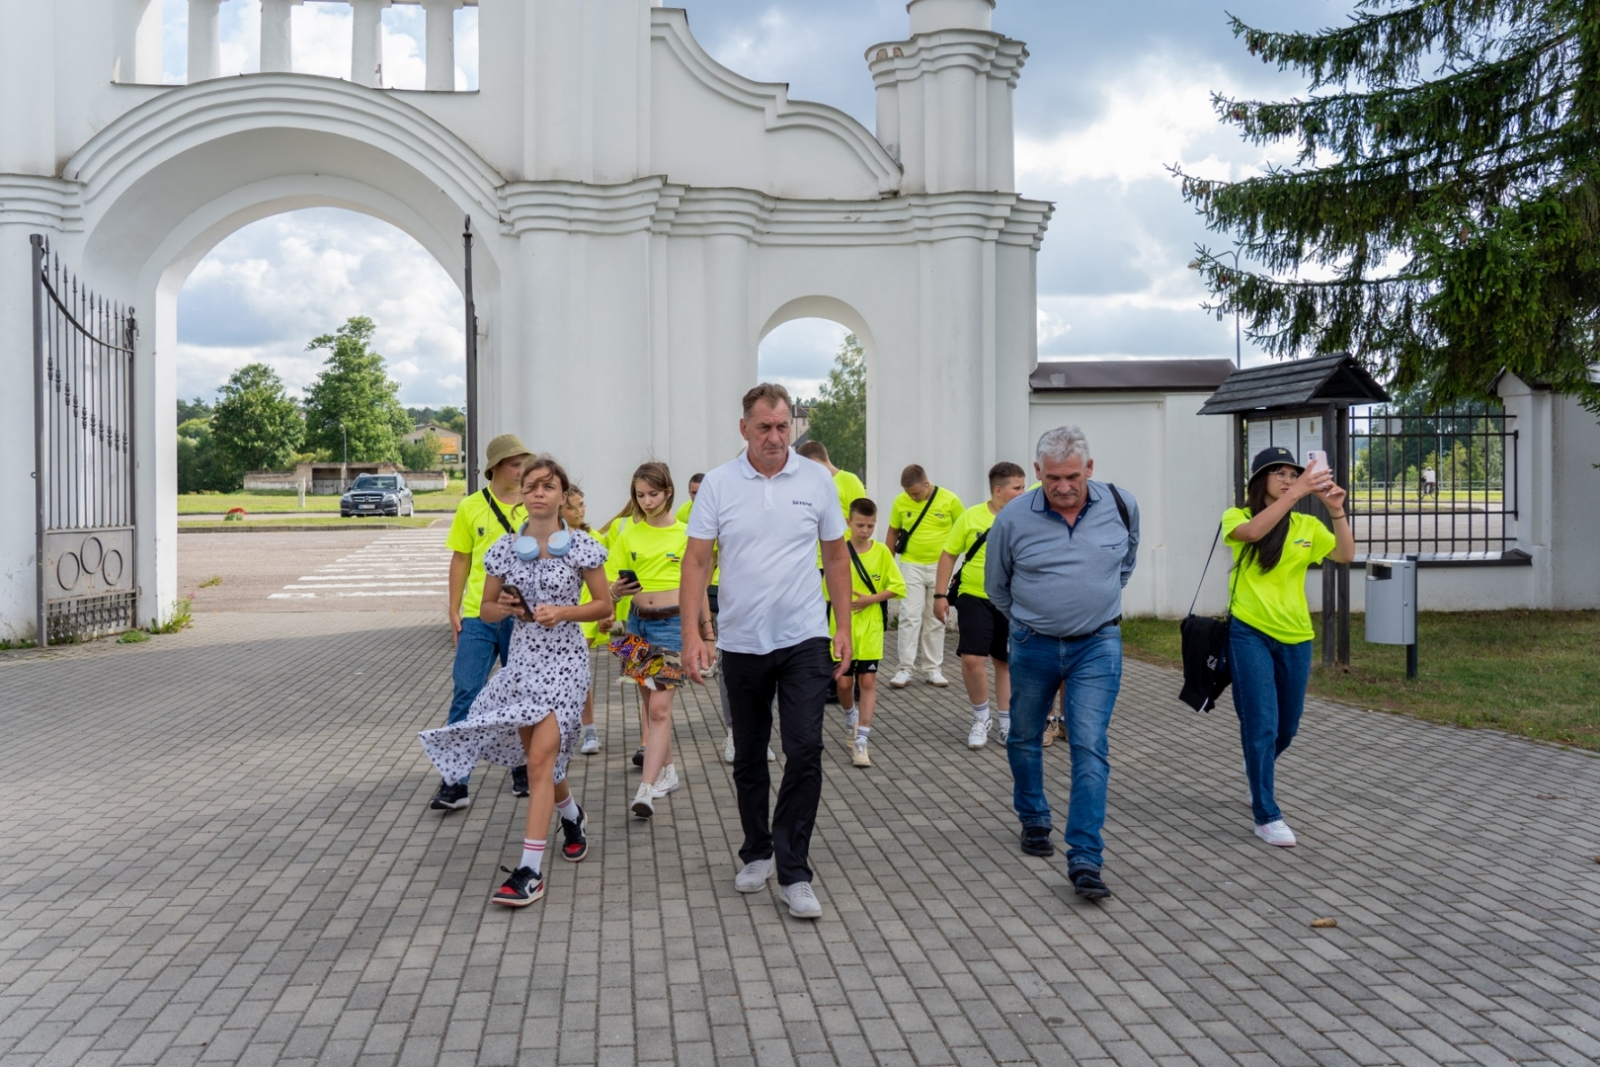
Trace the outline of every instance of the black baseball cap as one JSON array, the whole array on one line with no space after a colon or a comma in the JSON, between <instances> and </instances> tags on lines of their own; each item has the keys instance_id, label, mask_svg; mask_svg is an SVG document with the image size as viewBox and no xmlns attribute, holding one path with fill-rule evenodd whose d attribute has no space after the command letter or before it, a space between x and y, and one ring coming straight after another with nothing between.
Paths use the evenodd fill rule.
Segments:
<instances>
[{"instance_id":1,"label":"black baseball cap","mask_svg":"<svg viewBox=\"0 0 1600 1067\"><path fill-rule=\"evenodd\" d=\"M1304 467L1289 450L1280 446L1274 446L1261 450L1252 460L1249 480L1253 481L1260 474L1274 467L1283 466L1291 467L1302 474Z\"/></svg>"}]
</instances>

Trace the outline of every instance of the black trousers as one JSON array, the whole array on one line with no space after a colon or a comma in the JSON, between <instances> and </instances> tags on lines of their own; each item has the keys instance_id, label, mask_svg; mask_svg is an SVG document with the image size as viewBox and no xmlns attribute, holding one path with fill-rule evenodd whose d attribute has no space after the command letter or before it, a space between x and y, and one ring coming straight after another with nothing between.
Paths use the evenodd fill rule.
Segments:
<instances>
[{"instance_id":1,"label":"black trousers","mask_svg":"<svg viewBox=\"0 0 1600 1067\"><path fill-rule=\"evenodd\" d=\"M824 702L833 667L828 639L819 637L766 654L721 653L722 672L735 746L733 775L744 839L739 855L743 863L774 857L779 885L812 881L807 854L821 794ZM773 702L776 695L781 745L787 761L769 826L770 777L765 753L771 736Z\"/></svg>"}]
</instances>

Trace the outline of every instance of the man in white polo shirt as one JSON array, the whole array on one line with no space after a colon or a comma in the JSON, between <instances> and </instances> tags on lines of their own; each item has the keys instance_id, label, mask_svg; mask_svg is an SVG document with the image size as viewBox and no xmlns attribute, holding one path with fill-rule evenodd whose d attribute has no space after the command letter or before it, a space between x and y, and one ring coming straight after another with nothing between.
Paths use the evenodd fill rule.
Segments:
<instances>
[{"instance_id":1,"label":"man in white polo shirt","mask_svg":"<svg viewBox=\"0 0 1600 1067\"><path fill-rule=\"evenodd\" d=\"M748 446L738 458L706 474L691 514L679 592L682 618L697 619L715 541L720 565L718 646L735 747L734 776L744 840L736 886L741 892L759 892L774 871L792 916L817 919L822 909L812 889L807 853L821 793L824 707L829 681L846 673L853 658L849 628L842 626L830 645L823 598L816 571L819 541L829 599L840 617L849 618L852 595L843 519L834 482L825 467L799 457L789 445L792 418L789 394L781 385L761 384L744 395L740 432ZM775 695L786 766L769 826L769 776L766 757ZM695 625L683 627L682 659L690 679L700 684L714 657Z\"/></svg>"}]
</instances>

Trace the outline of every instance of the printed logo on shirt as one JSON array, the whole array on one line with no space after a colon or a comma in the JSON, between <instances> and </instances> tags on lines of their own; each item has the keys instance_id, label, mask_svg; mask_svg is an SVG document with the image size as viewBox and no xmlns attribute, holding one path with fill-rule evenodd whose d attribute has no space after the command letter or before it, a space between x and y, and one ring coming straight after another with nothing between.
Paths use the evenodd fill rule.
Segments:
<instances>
[{"instance_id":1,"label":"printed logo on shirt","mask_svg":"<svg viewBox=\"0 0 1600 1067\"><path fill-rule=\"evenodd\" d=\"M1309 549L1312 547L1312 542L1307 539L1296 538L1293 543L1298 547Z\"/></svg>"},{"instance_id":2,"label":"printed logo on shirt","mask_svg":"<svg viewBox=\"0 0 1600 1067\"><path fill-rule=\"evenodd\" d=\"M793 500L792 503L795 506L811 507L814 506L811 502L800 500Z\"/></svg>"},{"instance_id":3,"label":"printed logo on shirt","mask_svg":"<svg viewBox=\"0 0 1600 1067\"><path fill-rule=\"evenodd\" d=\"M672 563L682 563L682 556L676 552L668 551L663 555L667 562Z\"/></svg>"}]
</instances>

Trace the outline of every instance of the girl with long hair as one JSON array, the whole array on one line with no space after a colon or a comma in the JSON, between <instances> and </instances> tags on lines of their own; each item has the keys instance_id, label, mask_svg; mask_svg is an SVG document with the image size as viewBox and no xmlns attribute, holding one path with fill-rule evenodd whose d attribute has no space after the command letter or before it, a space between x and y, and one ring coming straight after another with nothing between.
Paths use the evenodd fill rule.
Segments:
<instances>
[{"instance_id":1,"label":"girl with long hair","mask_svg":"<svg viewBox=\"0 0 1600 1067\"><path fill-rule=\"evenodd\" d=\"M668 465L650 461L640 466L633 474L630 522L615 540L614 565L618 577L610 587L613 600L632 597L626 631L641 638L663 654L675 656L680 650L679 591L682 563L687 547L687 527L674 513L675 490ZM634 815L647 819L654 813L654 802L680 787L671 754L670 722L674 683L657 680L653 686L641 685L641 703L644 713L643 778L630 807ZM709 610L703 606L697 623L703 637L713 633Z\"/></svg>"},{"instance_id":2,"label":"girl with long hair","mask_svg":"<svg viewBox=\"0 0 1600 1067\"><path fill-rule=\"evenodd\" d=\"M1229 508L1222 517L1222 536L1234 555L1230 603L1229 658L1246 773L1249 781L1255 833L1270 845L1292 848L1297 842L1275 800L1275 762L1292 743L1300 723L1311 666L1313 633L1305 590L1307 567L1325 559L1347 564L1355 558L1355 544L1345 509L1346 495L1321 457L1303 467L1287 449L1275 446L1258 453L1252 462L1245 508ZM1332 532L1316 517L1292 509L1313 494L1325 504L1333 524Z\"/></svg>"},{"instance_id":3,"label":"girl with long hair","mask_svg":"<svg viewBox=\"0 0 1600 1067\"><path fill-rule=\"evenodd\" d=\"M592 537L596 534L586 522L585 496L580 486L573 484L567 493L562 513L570 528L582 531ZM585 755L591 755L599 751L601 746L594 718L594 689L591 676L591 685L585 700L581 721L582 739L579 751ZM607 641L606 635L600 631L600 622L585 622L580 625L588 646L592 649L604 647ZM593 601L586 584L580 594L580 607Z\"/></svg>"},{"instance_id":4,"label":"girl with long hair","mask_svg":"<svg viewBox=\"0 0 1600 1067\"><path fill-rule=\"evenodd\" d=\"M418 735L427 755L446 780L458 781L481 759L510 767L526 763L530 788L521 861L491 899L494 903L521 908L545 895L545 846L553 811L560 816L564 835L563 858L575 861L586 855L585 816L565 785L566 770L578 733L583 702L591 679L588 648L579 625L605 617L611 610L604 572L605 550L585 532L571 529L560 514L571 484L563 468L550 456L537 456L523 466L520 490L528 521L493 544L484 555L486 577L481 617L492 625L508 617L516 619L507 664L483 688L463 721ZM592 602L580 606L580 588L589 588Z\"/></svg>"}]
</instances>

